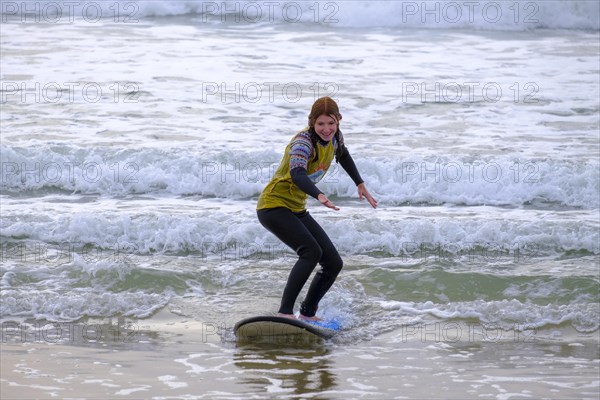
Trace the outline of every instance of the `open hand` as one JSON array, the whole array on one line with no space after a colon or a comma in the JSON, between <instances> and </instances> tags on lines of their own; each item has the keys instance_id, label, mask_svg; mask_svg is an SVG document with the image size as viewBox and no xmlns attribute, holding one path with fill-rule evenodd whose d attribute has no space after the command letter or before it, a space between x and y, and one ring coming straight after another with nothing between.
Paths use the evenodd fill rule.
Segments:
<instances>
[{"instance_id":1,"label":"open hand","mask_svg":"<svg viewBox=\"0 0 600 400\"><path fill-rule=\"evenodd\" d=\"M359 198L362 202L363 197L366 198L370 205L374 208L376 208L378 203L376 199L373 198L367 189L364 183L360 183L357 187Z\"/></svg>"},{"instance_id":2,"label":"open hand","mask_svg":"<svg viewBox=\"0 0 600 400\"><path fill-rule=\"evenodd\" d=\"M336 210L336 211L340 209L323 194L321 194L323 193L319 194L318 199L321 203L322 204L329 208Z\"/></svg>"}]
</instances>

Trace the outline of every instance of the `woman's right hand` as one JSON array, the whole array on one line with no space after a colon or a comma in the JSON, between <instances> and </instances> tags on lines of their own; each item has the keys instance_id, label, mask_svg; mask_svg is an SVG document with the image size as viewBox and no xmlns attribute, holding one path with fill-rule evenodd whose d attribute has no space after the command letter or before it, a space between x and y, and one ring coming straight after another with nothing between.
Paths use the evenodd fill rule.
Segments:
<instances>
[{"instance_id":1,"label":"woman's right hand","mask_svg":"<svg viewBox=\"0 0 600 400\"><path fill-rule=\"evenodd\" d=\"M322 193L318 195L318 199L320 202L322 204L327 207L335 210L339 210L339 208L333 203L323 194Z\"/></svg>"}]
</instances>

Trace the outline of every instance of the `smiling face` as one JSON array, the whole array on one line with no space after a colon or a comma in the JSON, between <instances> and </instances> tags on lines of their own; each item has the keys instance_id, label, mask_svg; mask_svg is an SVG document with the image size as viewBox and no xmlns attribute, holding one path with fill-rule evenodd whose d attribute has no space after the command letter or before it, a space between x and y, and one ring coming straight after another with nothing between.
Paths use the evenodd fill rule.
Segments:
<instances>
[{"instance_id":1,"label":"smiling face","mask_svg":"<svg viewBox=\"0 0 600 400\"><path fill-rule=\"evenodd\" d=\"M314 129L318 136L324 141L328 142L332 140L338 128L338 122L333 116L327 115L320 115L315 121L314 125Z\"/></svg>"},{"instance_id":2,"label":"smiling face","mask_svg":"<svg viewBox=\"0 0 600 400\"><path fill-rule=\"evenodd\" d=\"M324 141L328 142L332 140L339 128L339 122L341 121L342 117L340 113L336 102L329 97L323 97L316 100L311 109L308 119L309 127L313 128L319 137Z\"/></svg>"}]
</instances>

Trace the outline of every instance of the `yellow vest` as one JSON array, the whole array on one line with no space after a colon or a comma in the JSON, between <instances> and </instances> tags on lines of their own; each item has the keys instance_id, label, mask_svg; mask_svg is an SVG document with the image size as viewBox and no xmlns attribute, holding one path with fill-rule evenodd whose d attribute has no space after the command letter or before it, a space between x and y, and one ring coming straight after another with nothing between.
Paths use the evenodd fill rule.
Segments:
<instances>
[{"instance_id":1,"label":"yellow vest","mask_svg":"<svg viewBox=\"0 0 600 400\"><path fill-rule=\"evenodd\" d=\"M270 208L283 207L290 209L293 212L300 212L306 209L306 202L307 194L294 184L291 177L290 168L290 153L291 145L297 134L286 147L283 158L273 177L264 189L259 197L257 205L257 210ZM321 141L317 140L318 153L318 157L314 157L314 148L308 161L307 170L307 174L310 180L316 184L321 180L329 168L335 153L335 149L334 138L325 145L321 145Z\"/></svg>"}]
</instances>

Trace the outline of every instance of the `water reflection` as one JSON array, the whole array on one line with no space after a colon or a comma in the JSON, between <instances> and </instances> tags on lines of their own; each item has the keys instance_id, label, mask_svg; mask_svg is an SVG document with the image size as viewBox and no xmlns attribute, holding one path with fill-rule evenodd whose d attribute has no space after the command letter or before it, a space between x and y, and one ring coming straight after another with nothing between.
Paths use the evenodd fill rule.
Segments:
<instances>
[{"instance_id":1,"label":"water reflection","mask_svg":"<svg viewBox=\"0 0 600 400\"><path fill-rule=\"evenodd\" d=\"M283 395L300 395L310 393L325 393L336 386L336 376L332 371L330 353L323 342L318 343L314 341L310 343L287 345L267 343L238 344L234 356L234 364L244 371L241 383L245 384L253 388L252 393L277 393ZM318 395L312 398L324 398Z\"/></svg>"}]
</instances>

